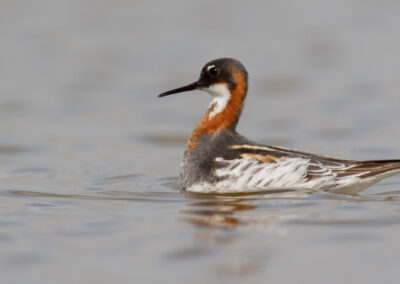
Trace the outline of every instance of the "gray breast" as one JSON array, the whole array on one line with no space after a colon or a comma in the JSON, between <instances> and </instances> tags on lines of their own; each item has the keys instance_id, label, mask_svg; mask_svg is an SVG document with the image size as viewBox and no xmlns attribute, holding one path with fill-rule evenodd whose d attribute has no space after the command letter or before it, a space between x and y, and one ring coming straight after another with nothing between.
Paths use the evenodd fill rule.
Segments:
<instances>
[{"instance_id":1,"label":"gray breast","mask_svg":"<svg viewBox=\"0 0 400 284\"><path fill-rule=\"evenodd\" d=\"M216 134L209 134L201 136L199 143L192 151L184 153L184 157L181 165L180 180L182 189L184 190L194 184L202 182L214 183L219 181L221 177L215 175L215 170L222 166L222 165L214 160L218 157L225 157L230 155L229 146L233 144L244 143L249 143L245 138L238 134L233 130L227 130Z\"/></svg>"}]
</instances>

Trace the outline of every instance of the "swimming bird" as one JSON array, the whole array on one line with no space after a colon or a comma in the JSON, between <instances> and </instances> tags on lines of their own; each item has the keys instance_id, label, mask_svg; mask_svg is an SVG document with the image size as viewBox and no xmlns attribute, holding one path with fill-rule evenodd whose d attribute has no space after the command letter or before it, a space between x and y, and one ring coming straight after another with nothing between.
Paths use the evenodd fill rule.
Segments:
<instances>
[{"instance_id":1,"label":"swimming bird","mask_svg":"<svg viewBox=\"0 0 400 284\"><path fill-rule=\"evenodd\" d=\"M263 191L271 189L295 189L299 188L350 194L356 193L381 180L400 172L400 159L394 160L371 160L367 161L345 160L332 158L301 151L274 146L268 146L253 142L236 132L236 127L243 109L248 87L248 74L244 66L238 60L231 58L223 58L209 61L202 69L199 79L195 82L185 86L162 93L158 97L194 90L199 90L207 92L212 96L212 100L207 111L193 132L188 142L181 166L180 177L181 188L186 191L208 193L229 193L259 191Z\"/></svg>"}]
</instances>

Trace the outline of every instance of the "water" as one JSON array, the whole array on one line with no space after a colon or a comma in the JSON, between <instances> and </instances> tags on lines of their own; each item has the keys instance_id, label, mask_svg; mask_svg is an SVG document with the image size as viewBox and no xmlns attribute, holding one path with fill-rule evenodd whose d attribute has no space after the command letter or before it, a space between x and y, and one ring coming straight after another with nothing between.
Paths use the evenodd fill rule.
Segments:
<instances>
[{"instance_id":1,"label":"water","mask_svg":"<svg viewBox=\"0 0 400 284\"><path fill-rule=\"evenodd\" d=\"M343 158L364 159L400 157L399 103L400 83L400 38L398 33L400 4L395 1L313 1L305 5L297 2L269 1L203 1L195 3L184 1L1 1L0 6L0 265L1 283L171 283L240 282L247 283L324 282L397 283L400 254L400 176L392 177L355 196L303 191L277 191L245 195L198 195L179 192L177 174L186 139L208 105L209 97L198 92L178 95L163 99L155 98L160 92L194 81L204 63L218 57L231 56L242 60L250 74L250 93L238 131L254 140Z\"/></svg>"}]
</instances>

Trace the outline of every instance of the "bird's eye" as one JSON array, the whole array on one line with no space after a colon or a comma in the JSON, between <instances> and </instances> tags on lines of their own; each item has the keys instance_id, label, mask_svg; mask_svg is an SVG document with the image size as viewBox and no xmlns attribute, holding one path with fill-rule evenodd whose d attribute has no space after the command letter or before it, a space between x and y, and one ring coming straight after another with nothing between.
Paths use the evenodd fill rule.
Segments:
<instances>
[{"instance_id":1,"label":"bird's eye","mask_svg":"<svg viewBox=\"0 0 400 284\"><path fill-rule=\"evenodd\" d=\"M216 67L212 66L208 71L209 71L210 75L214 76L217 75L218 71Z\"/></svg>"}]
</instances>

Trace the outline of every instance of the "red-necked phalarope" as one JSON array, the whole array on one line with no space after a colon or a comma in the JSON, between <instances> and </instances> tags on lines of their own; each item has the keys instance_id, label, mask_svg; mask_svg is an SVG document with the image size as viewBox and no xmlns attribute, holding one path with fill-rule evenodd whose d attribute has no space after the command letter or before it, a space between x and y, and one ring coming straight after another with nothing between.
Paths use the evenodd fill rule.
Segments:
<instances>
[{"instance_id":1,"label":"red-necked phalarope","mask_svg":"<svg viewBox=\"0 0 400 284\"><path fill-rule=\"evenodd\" d=\"M212 97L212 101L207 111L200 122L194 130L188 142L181 167L180 179L183 190L198 192L213 192L224 193L258 191L276 188L303 188L346 193L356 193L384 178L400 172L400 160L381 160L365 161L343 160L331 158L300 151L273 146L266 146L250 141L236 132L236 126L243 108L248 86L248 73L244 67L239 61L229 58L212 60L203 67L199 80L189 85L161 93L159 97L196 89L208 92Z\"/></svg>"}]
</instances>

